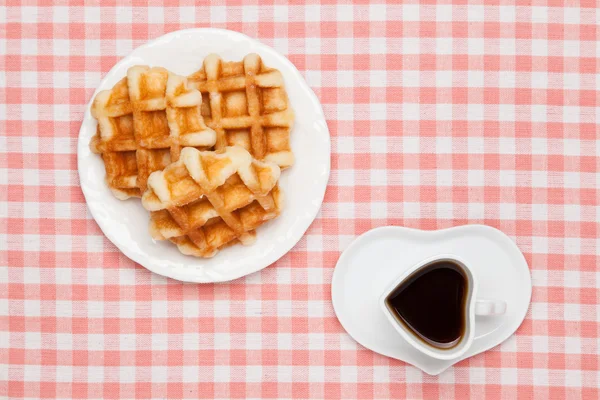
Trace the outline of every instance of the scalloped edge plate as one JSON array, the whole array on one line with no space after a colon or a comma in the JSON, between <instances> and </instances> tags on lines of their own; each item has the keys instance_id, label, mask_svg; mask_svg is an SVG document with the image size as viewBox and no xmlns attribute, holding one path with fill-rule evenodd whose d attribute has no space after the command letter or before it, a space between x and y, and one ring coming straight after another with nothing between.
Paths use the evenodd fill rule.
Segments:
<instances>
[{"instance_id":1,"label":"scalloped edge plate","mask_svg":"<svg viewBox=\"0 0 600 400\"><path fill-rule=\"evenodd\" d=\"M87 105L78 140L78 168L81 185L90 212L108 239L129 258L155 273L182 281L195 282L216 282L233 280L265 268L286 254L302 237L318 213L323 200L330 173L330 136L320 102L294 65L286 58L271 48L243 34L227 30L202 28L176 31L162 36L139 47L113 67L100 83L92 99L98 91L110 88L125 75L129 67L138 64L162 66L178 74L187 75L199 69L205 56L215 52L225 60L240 60L250 52L259 53L266 65L280 70L283 74L290 103L296 115L296 121L291 133L291 146L296 160L293 166L281 173L280 186L285 196L285 207L281 215L258 230L256 243L250 246L235 245L224 249L211 259L200 259L182 254L169 242L154 241L148 233L148 216L139 199L119 200L114 197L105 183L105 171L101 157L90 152L88 144L98 125L90 113L91 102Z\"/></svg>"}]
</instances>

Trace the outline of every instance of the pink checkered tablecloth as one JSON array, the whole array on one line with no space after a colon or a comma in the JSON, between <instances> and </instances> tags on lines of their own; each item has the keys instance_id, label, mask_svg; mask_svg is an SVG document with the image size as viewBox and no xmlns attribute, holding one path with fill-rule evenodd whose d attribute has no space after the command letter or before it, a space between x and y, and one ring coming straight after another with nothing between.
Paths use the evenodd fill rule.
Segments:
<instances>
[{"instance_id":1,"label":"pink checkered tablecloth","mask_svg":"<svg viewBox=\"0 0 600 400\"><path fill-rule=\"evenodd\" d=\"M600 222L600 87L599 14L596 1L569 2L533 0L515 8L512 1L427 1L428 5L371 3L272 1L262 6L253 1L230 0L195 6L192 0L127 4L116 1L79 3L0 0L0 398L308 398L457 398L596 399L600 397ZM76 170L76 142L86 104L105 73L136 46L175 29L211 26L241 31L270 45L293 61L321 100L332 136L332 173L322 210L304 238L283 258L265 270L231 283L211 285L184 284L153 274L126 258L105 238L87 210ZM353 238L371 228L389 225L436 229L477 222L497 227L514 239L530 264L533 286L532 303L526 318L514 336L492 350L461 362L434 378L407 364L374 353L355 343L338 324L330 300L330 285L335 261Z\"/></svg>"}]
</instances>

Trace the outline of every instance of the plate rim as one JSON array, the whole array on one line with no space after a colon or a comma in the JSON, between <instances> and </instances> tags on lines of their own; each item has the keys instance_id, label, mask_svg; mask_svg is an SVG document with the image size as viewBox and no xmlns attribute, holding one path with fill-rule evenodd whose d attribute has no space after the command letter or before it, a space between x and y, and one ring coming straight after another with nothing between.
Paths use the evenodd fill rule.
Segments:
<instances>
[{"instance_id":1,"label":"plate rim","mask_svg":"<svg viewBox=\"0 0 600 400\"><path fill-rule=\"evenodd\" d=\"M285 56L261 41L239 32L220 28L190 28L172 31L148 41L133 49L125 56L111 67L98 84L84 110L81 124L77 138L77 170L80 186L85 199L87 208L98 226L106 238L126 256L131 260L156 274L184 282L199 283L211 283L226 282L241 278L259 271L273 264L290 251L300 241L312 224L321 209L329 182L331 171L331 135L321 102L295 65ZM236 273L201 275L194 274L195 269L160 267L141 259L136 252L130 251L128 247L119 242L104 219L99 216L100 210L96 209L90 202L91 194L86 192L90 189L83 181L81 171L85 164L85 158L80 149L89 146L89 142L83 143L83 135L87 121L91 116L91 106L96 95L111 77L111 71L128 62L131 56L139 49L153 46L157 43L182 34L216 34L225 35L234 39L253 42L259 52L265 52L281 61L297 79L311 104L317 112L315 122L322 123L326 137L323 141L326 145L326 161L322 175L323 185L316 193L314 200L315 207L301 212L307 213L306 226L298 229L298 238L282 243L279 251L273 251L261 261L246 268L237 268ZM193 263L203 260L188 255Z\"/></svg>"},{"instance_id":2,"label":"plate rim","mask_svg":"<svg viewBox=\"0 0 600 400\"><path fill-rule=\"evenodd\" d=\"M335 315L345 332L358 344L378 354L404 362L417 368L430 375L434 376L440 374L457 363L466 359L485 352L501 344L510 338L522 324L526 317L531 304L532 291L531 274L531 270L522 252L517 245L510 237L500 230L492 226L480 224L467 224L435 230L426 230L393 225L377 227L369 230L359 235L342 251L334 268L331 283L331 300ZM340 318L341 313L339 305L336 307L336 299L334 287L336 286L335 282L341 280L338 265L348 262L344 259L350 256L347 255L369 237L383 231L400 231L419 234L437 234L452 230L468 230L471 229L480 229L487 230L502 237L502 240L515 248L527 269L527 273L523 273L524 281L528 289L527 294L527 304L521 316L514 317L518 323L513 331L498 343L485 345L483 350L472 354L468 351L462 356L452 360L440 361L437 368L429 368L413 363L414 359L408 360L399 358L378 352L370 347L366 346L353 335L346 327L343 321L344 317ZM485 340L485 336L481 337L475 337L473 342ZM403 340L399 334L399 339ZM446 362L451 364L445 365Z\"/></svg>"}]
</instances>

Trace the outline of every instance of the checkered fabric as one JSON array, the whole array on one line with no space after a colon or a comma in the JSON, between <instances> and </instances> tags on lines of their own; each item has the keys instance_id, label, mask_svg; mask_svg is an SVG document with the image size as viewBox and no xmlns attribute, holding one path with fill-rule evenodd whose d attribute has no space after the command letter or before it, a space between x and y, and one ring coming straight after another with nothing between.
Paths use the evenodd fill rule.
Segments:
<instances>
[{"instance_id":1,"label":"checkered fabric","mask_svg":"<svg viewBox=\"0 0 600 400\"><path fill-rule=\"evenodd\" d=\"M600 222L600 86L599 13L595 0L570 2L531 0L516 8L508 0L428 1L428 5L369 3L272 1L263 6L253 1L227 0L195 6L193 1L135 1L134 7L115 0L102 3L30 0L0 2L0 398L294 398L457 398L598 399L600 395ZM332 173L322 210L302 240L283 258L267 269L231 283L210 285L184 284L153 274L126 258L106 239L90 215L78 183L75 146L85 107L102 77L136 46L175 29L205 26L228 28L255 37L287 56L298 67L323 104L332 137ZM461 362L434 378L405 363L373 353L354 342L337 322L330 299L330 285L335 262L353 238L373 227L391 225L436 229L479 222L499 228L517 242L530 265L534 287L531 308L518 332L499 347Z\"/></svg>"}]
</instances>

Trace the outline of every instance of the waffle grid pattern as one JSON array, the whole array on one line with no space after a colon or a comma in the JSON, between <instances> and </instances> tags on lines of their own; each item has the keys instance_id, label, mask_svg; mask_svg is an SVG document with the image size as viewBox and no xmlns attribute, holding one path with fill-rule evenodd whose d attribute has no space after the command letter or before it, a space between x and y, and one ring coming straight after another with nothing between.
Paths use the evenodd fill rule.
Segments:
<instances>
[{"instance_id":1,"label":"waffle grid pattern","mask_svg":"<svg viewBox=\"0 0 600 400\"><path fill-rule=\"evenodd\" d=\"M169 239L174 242L183 253L200 257L213 257L222 247L239 241L246 246L255 242L255 229L266 222L278 216L283 205L283 198L277 185L281 169L275 164L254 160L246 150L236 145L216 152L212 151L201 152L193 148L184 148L181 152L181 159L161 171L153 172L148 181L149 188L142 197L142 203L146 209L151 211L150 224L150 233L155 240Z\"/></svg>"},{"instance_id":2,"label":"waffle grid pattern","mask_svg":"<svg viewBox=\"0 0 600 400\"><path fill-rule=\"evenodd\" d=\"M246 148L257 159L275 162L282 167L287 167L293 164L294 159L289 142L290 130L293 124L294 114L289 106L281 72L267 68L257 54L249 54L241 61L223 61L217 54L211 54L205 58L201 69L189 77L190 86L194 87L203 94L203 115L208 125L217 132L216 150L237 144Z\"/></svg>"}]
</instances>

